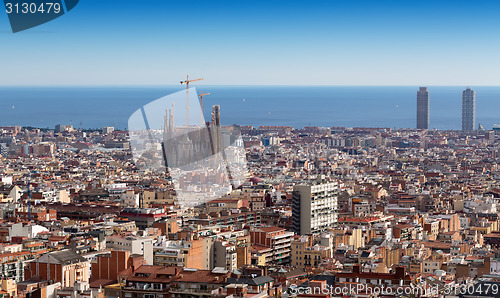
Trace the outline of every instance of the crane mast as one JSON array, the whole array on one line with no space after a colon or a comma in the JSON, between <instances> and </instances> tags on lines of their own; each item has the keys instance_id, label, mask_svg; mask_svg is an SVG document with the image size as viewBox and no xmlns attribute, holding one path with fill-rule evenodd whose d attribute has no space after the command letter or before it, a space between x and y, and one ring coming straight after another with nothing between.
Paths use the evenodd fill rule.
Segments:
<instances>
[{"instance_id":1,"label":"crane mast","mask_svg":"<svg viewBox=\"0 0 500 298\"><path fill-rule=\"evenodd\" d=\"M201 114L201 124L203 127L204 123L203 117L204 107L204 102L203 100L204 96L209 95L211 94L209 93L205 93L201 92L199 96L200 98Z\"/></svg>"},{"instance_id":2,"label":"crane mast","mask_svg":"<svg viewBox=\"0 0 500 298\"><path fill-rule=\"evenodd\" d=\"M189 103L189 84L192 82L200 81L204 79L202 78L190 80L189 77L189 75L187 75L187 77L185 81L181 81L180 83L181 85L184 84L186 85L186 126L189 126L189 112L190 108Z\"/></svg>"}]
</instances>

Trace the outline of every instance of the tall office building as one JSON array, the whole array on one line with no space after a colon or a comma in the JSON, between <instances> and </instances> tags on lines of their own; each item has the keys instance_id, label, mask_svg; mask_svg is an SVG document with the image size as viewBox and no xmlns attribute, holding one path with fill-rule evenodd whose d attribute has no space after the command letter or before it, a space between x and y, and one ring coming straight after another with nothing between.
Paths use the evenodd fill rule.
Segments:
<instances>
[{"instance_id":1,"label":"tall office building","mask_svg":"<svg viewBox=\"0 0 500 298\"><path fill-rule=\"evenodd\" d=\"M338 186L337 182L326 182L323 177L319 177L315 183L302 184L294 186L292 196L292 224L294 232L302 235L319 233L333 226L337 221L338 217L338 213L337 209L338 205Z\"/></svg>"},{"instance_id":2,"label":"tall office building","mask_svg":"<svg viewBox=\"0 0 500 298\"><path fill-rule=\"evenodd\" d=\"M427 88L428 87L420 87L418 92L417 93L417 129L428 129L429 127L430 105L430 101L429 92Z\"/></svg>"},{"instance_id":3,"label":"tall office building","mask_svg":"<svg viewBox=\"0 0 500 298\"><path fill-rule=\"evenodd\" d=\"M467 88L467 89L463 91L462 100L462 131L471 131L475 130L476 112L476 96L475 92L471 88Z\"/></svg>"}]
</instances>

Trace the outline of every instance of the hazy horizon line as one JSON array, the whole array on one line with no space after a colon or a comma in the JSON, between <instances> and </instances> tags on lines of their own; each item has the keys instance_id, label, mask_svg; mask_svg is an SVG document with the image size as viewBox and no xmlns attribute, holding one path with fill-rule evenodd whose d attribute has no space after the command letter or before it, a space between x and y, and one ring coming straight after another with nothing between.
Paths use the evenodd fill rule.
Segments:
<instances>
[{"instance_id":1,"label":"hazy horizon line","mask_svg":"<svg viewBox=\"0 0 500 298\"><path fill-rule=\"evenodd\" d=\"M428 84L410 85L379 85L361 84L357 85L351 84L336 85L332 84L313 84L309 85L291 84L200 84L192 86L195 88L198 87L212 86L217 87L461 87L466 88L471 87L500 87L500 85L432 85ZM73 84L53 85L0 85L0 88L11 88L13 87L20 88L24 87L29 88L38 87L36 88L45 87L49 88L58 87L133 87L141 87L145 88L152 87L178 87L185 89L184 85L176 84L165 84L167 85L153 84L148 85L146 84L139 85L119 84L85 84L77 85Z\"/></svg>"},{"instance_id":2,"label":"hazy horizon line","mask_svg":"<svg viewBox=\"0 0 500 298\"><path fill-rule=\"evenodd\" d=\"M222 127L241 126L239 127L251 126L255 128L262 127L270 126L283 127L291 127L295 130L299 130L304 129L309 127L328 128L343 128L347 130L356 128L373 129L389 129L392 131L406 130L415 131L427 131L432 132L441 131L462 132L467 133L480 132L481 130L477 129L470 131L464 131L461 129L441 129L437 128L425 129L420 129L409 127L399 127L377 126L331 126L311 125L299 127L291 125L268 125L254 124L242 125L234 123L232 124L227 124L221 125ZM30 125L5 125L0 127L13 127L18 126L22 128L46 129L50 130L54 130L56 128L45 127ZM78 127L72 124L64 124L60 123L53 126L60 125L70 125L76 130L80 129L85 130L102 130L103 127L82 127ZM123 130L119 127L110 125L104 127L114 127L118 131L128 131L128 129ZM485 127L484 131L490 131L493 129L486 129ZM492 128L497 125L499 124L494 124Z\"/></svg>"}]
</instances>

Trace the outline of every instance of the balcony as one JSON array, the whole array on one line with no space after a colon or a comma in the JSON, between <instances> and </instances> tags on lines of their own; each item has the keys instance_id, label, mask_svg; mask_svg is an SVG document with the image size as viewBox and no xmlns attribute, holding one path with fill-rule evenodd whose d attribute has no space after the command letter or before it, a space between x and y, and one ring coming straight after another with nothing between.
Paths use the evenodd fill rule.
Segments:
<instances>
[{"instance_id":1,"label":"balcony","mask_svg":"<svg viewBox=\"0 0 500 298\"><path fill-rule=\"evenodd\" d=\"M285 254L288 254L292 251L289 249L284 249L280 250L276 250L274 253L274 256Z\"/></svg>"},{"instance_id":2,"label":"balcony","mask_svg":"<svg viewBox=\"0 0 500 298\"><path fill-rule=\"evenodd\" d=\"M290 243L291 241L291 239L287 238L283 239L281 239L274 242L275 245L278 245L284 243Z\"/></svg>"},{"instance_id":3,"label":"balcony","mask_svg":"<svg viewBox=\"0 0 500 298\"><path fill-rule=\"evenodd\" d=\"M153 284L145 284L141 285L137 284L132 284L134 285L127 285L122 287L123 290L134 291L139 291L158 292L165 292L169 290L169 289L168 285L164 285L162 284L160 289L156 288L153 287Z\"/></svg>"},{"instance_id":4,"label":"balcony","mask_svg":"<svg viewBox=\"0 0 500 298\"><path fill-rule=\"evenodd\" d=\"M284 234L280 235L278 235L272 238L275 239L277 241L279 241L279 239L288 238L290 238L295 235L294 234L293 232L284 232Z\"/></svg>"},{"instance_id":5,"label":"balcony","mask_svg":"<svg viewBox=\"0 0 500 298\"><path fill-rule=\"evenodd\" d=\"M207 289L206 290L198 289L193 289L189 288L185 289L177 288L171 288L170 291L171 294L183 294L202 295L213 295L215 296L219 294L219 289L215 289L211 290Z\"/></svg>"},{"instance_id":6,"label":"balcony","mask_svg":"<svg viewBox=\"0 0 500 298\"><path fill-rule=\"evenodd\" d=\"M291 245L291 241L287 241L283 243L278 245L275 244L273 248L276 250L277 249L285 248L286 247L290 247Z\"/></svg>"}]
</instances>

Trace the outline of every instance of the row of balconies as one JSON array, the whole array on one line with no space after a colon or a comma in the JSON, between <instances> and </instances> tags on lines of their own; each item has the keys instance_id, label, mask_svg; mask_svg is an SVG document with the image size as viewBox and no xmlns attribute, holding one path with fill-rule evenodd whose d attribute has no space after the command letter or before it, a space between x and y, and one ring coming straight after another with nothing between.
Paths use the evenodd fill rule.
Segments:
<instances>
[{"instance_id":1,"label":"row of balconies","mask_svg":"<svg viewBox=\"0 0 500 298\"><path fill-rule=\"evenodd\" d=\"M138 290L157 291L164 291L168 290L169 286L159 283L132 283L124 286L123 289L128 290Z\"/></svg>"},{"instance_id":2,"label":"row of balconies","mask_svg":"<svg viewBox=\"0 0 500 298\"><path fill-rule=\"evenodd\" d=\"M275 257L277 255L279 255L291 252L291 250L289 249L283 249L281 250L275 250L274 253Z\"/></svg>"},{"instance_id":3,"label":"row of balconies","mask_svg":"<svg viewBox=\"0 0 500 298\"><path fill-rule=\"evenodd\" d=\"M276 242L275 242L273 247L275 248L279 247L290 246L292 242L293 241L289 238L287 238L286 241L278 242L280 243Z\"/></svg>"},{"instance_id":4,"label":"row of balconies","mask_svg":"<svg viewBox=\"0 0 500 298\"><path fill-rule=\"evenodd\" d=\"M203 294L215 294L217 293L217 289L213 290L205 289L192 289L190 288L186 289L172 288L170 289L170 293L175 294L180 294L187 293L195 295L198 293Z\"/></svg>"},{"instance_id":5,"label":"row of balconies","mask_svg":"<svg viewBox=\"0 0 500 298\"><path fill-rule=\"evenodd\" d=\"M181 256L184 254L188 253L190 251L187 249L185 250L174 251L170 251L158 250L154 251L154 255L157 256Z\"/></svg>"}]
</instances>

